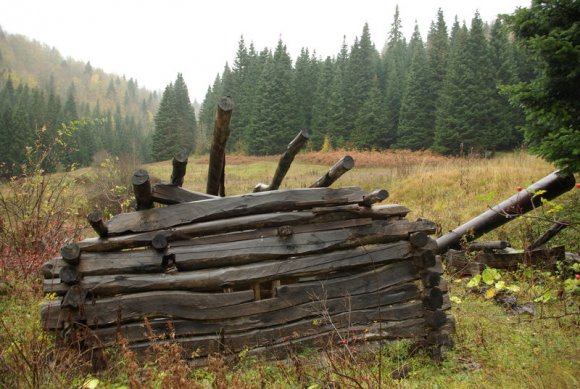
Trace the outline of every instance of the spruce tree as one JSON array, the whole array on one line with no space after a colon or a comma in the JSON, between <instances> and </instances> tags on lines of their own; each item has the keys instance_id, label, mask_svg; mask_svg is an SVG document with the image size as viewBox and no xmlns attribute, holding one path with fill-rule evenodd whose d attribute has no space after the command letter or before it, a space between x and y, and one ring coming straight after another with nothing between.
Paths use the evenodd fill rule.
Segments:
<instances>
[{"instance_id":1,"label":"spruce tree","mask_svg":"<svg viewBox=\"0 0 580 389\"><path fill-rule=\"evenodd\" d=\"M376 149L380 142L380 137L385 131L385 126L382 103L383 99L379 86L378 77L375 77L372 83L366 100L359 111L355 123L355 127L351 135L352 143L356 148L360 149L369 150Z\"/></svg>"},{"instance_id":2,"label":"spruce tree","mask_svg":"<svg viewBox=\"0 0 580 389\"><path fill-rule=\"evenodd\" d=\"M468 70L465 61L465 51L468 34L467 28L464 23L460 28L459 23L456 19L452 29L449 61L449 65L446 74L440 96L437 110L436 125L433 147L434 150L444 154L459 154L462 146L462 133L467 131L465 122L463 119L467 113L466 101L469 97L467 95L467 87L466 83Z\"/></svg>"},{"instance_id":3,"label":"spruce tree","mask_svg":"<svg viewBox=\"0 0 580 389\"><path fill-rule=\"evenodd\" d=\"M398 130L399 116L403 96L404 92L407 66L406 47L406 43L402 34L402 26L398 7L397 5L388 39L386 49L383 56L383 62L385 70L385 91L384 110L386 117L386 131L382 135L378 145L382 148L389 147L395 143Z\"/></svg>"},{"instance_id":4,"label":"spruce tree","mask_svg":"<svg viewBox=\"0 0 580 389\"><path fill-rule=\"evenodd\" d=\"M415 30L410 43L410 47L412 47L414 52L412 57L399 117L398 133L396 147L414 150L424 149L428 148L432 145L434 133L434 128L433 123L435 117L431 114L434 112L435 98L430 81L430 73L428 67L427 59L423 43L417 25L415 25Z\"/></svg>"},{"instance_id":5,"label":"spruce tree","mask_svg":"<svg viewBox=\"0 0 580 389\"><path fill-rule=\"evenodd\" d=\"M276 154L282 152L293 138L298 130L296 123L295 110L295 91L293 87L294 77L291 60L286 47L280 39L271 60L266 63L259 83L256 104L256 119L254 125L255 130L250 147L250 152L261 155Z\"/></svg>"}]
</instances>

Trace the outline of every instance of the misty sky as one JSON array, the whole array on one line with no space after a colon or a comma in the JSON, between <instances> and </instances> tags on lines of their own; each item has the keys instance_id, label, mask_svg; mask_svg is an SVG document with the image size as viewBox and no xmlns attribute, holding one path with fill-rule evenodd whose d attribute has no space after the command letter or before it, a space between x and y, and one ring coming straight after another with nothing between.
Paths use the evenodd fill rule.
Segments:
<instances>
[{"instance_id":1,"label":"misty sky","mask_svg":"<svg viewBox=\"0 0 580 389\"><path fill-rule=\"evenodd\" d=\"M152 0L102 0L96 1L74 0L0 0L0 25L8 33L24 35L57 48L63 56L90 62L94 67L136 79L140 86L161 90L176 78L178 72L182 72L192 99L203 100L206 91L226 62L232 63L242 34L247 44L253 42L258 51L265 47L274 48L281 37L290 54L294 60L303 46L315 51L319 57L334 56L340 49L344 35L349 47L356 36L360 36L365 22L369 25L372 40L378 49L382 50L398 3L405 36L410 38L416 19L424 41L431 22L435 20L438 8L442 8L449 29L455 16L469 24L477 9L484 21L493 21L498 13L512 13L516 8L529 6L530 0L304 0L279 1L269 0L222 0L218 1Z\"/></svg>"}]
</instances>

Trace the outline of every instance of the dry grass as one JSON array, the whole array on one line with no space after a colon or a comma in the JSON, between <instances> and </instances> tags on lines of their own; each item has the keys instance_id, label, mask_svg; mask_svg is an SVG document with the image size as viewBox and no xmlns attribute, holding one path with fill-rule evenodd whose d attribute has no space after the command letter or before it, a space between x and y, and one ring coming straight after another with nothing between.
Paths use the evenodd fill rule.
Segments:
<instances>
[{"instance_id":1,"label":"dry grass","mask_svg":"<svg viewBox=\"0 0 580 389\"><path fill-rule=\"evenodd\" d=\"M344 354L345 350L329 348L321 355L313 352L294 355L288 360L273 362L258 361L242 353L232 361L216 355L204 369L189 369L178 345L166 343L157 344L143 360L137 359L121 342L118 350L110 350L108 369L96 375L101 387L199 387L292 388L296 387L413 388L433 387L448 388L576 388L579 384L575 374L578 357L578 320L571 312L578 307L577 300L558 298L541 306L547 314L526 318L510 315L491 301L472 294L465 287L465 279L451 282L451 294L462 302L453 304L453 313L457 321L456 348L440 366L409 343L386 345L380 350ZM413 209L410 218L422 217L435 221L446 232L515 193L517 186L525 187L553 171L553 166L522 152L501 155L493 159L445 158L428 153L386 152L360 153L340 150L327 153L299 153L281 188L307 187L344 155L350 154L356 161L356 167L333 186L359 186L367 191L383 187L391 193L387 202L401 204ZM37 309L40 279L33 279L21 286L30 293L16 293L0 286L0 311L2 330L0 337L0 387L82 387L93 374L87 365L84 354L74 350L59 351L52 340L41 333ZM226 191L228 195L247 193L259 182L269 183L280 157L227 156ZM580 190L574 190L558 199L561 212L538 214L549 219L565 213L573 219L576 227L565 230L557 239L572 251L580 251L577 226L580 209ZM546 223L532 218L510 223L489 235L495 238L506 238L519 248L542 231ZM204 193L207 174L207 157L192 156L188 165L184 187ZM171 161L165 161L144 166L156 180L168 180L171 173ZM92 169L83 169L72 174L83 187L74 188L80 199L94 174ZM390 373L404 366L411 371L405 380L393 380ZM524 289L539 281L535 278L516 280ZM71 204L85 203L75 199Z\"/></svg>"}]
</instances>

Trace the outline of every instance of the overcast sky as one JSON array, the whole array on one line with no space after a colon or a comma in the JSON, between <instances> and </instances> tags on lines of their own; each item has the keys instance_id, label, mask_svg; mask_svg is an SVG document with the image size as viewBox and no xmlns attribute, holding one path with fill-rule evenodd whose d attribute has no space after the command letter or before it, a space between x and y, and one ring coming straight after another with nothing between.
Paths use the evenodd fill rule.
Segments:
<instances>
[{"instance_id":1,"label":"overcast sky","mask_svg":"<svg viewBox=\"0 0 580 389\"><path fill-rule=\"evenodd\" d=\"M90 62L94 67L136 79L140 86L161 90L176 78L178 71L183 74L192 99L203 100L206 90L227 62L232 63L242 34L247 44L253 42L257 50L275 47L280 37L294 60L303 46L315 51L319 57L334 56L339 52L344 35L349 46L356 36L360 36L365 22L369 24L371 38L379 50L383 48L397 3L399 7L405 36L409 39L416 21L425 40L430 23L435 20L438 8L442 8L449 29L455 16L469 24L477 9L484 21L493 21L498 13L512 13L516 7L528 7L531 0L294 0L285 1L265 0L92 0L0 0L0 26L9 33L24 35L57 48L63 56Z\"/></svg>"}]
</instances>

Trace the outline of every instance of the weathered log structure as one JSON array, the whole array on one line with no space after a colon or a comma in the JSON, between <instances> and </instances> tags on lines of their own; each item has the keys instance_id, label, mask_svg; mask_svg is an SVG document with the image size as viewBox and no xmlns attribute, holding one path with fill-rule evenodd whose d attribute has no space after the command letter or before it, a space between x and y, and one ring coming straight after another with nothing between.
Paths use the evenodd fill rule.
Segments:
<instances>
[{"instance_id":1,"label":"weathered log structure","mask_svg":"<svg viewBox=\"0 0 580 389\"><path fill-rule=\"evenodd\" d=\"M435 233L435 224L426 220L407 220L409 209L396 204L377 205L389 196L386 190L367 192L356 187L328 188L332 183L354 166L353 158L345 156L308 189L278 189L295 155L308 139L308 131L301 131L288 147L270 184L257 186L253 193L224 197L224 146L233 105L228 98L221 101L218 110L208 176L207 195L182 188L188 155L175 155L170 182L151 185L146 171L140 169L133 178L138 211L116 215L106 222L100 212L93 212L87 219L98 235L63 247L61 254L44 265L44 292L53 296L41 309L44 328L68 334L83 334L84 345L99 348L114 344L121 334L133 349L141 350L149 346L152 340L177 342L200 358L216 352L237 352L246 349L261 356L284 355L290 348L327 346L331 341L339 345L360 341L411 338L430 348L437 357L450 344L454 326L441 260L436 258L437 242L428 235Z\"/></svg>"}]
</instances>

